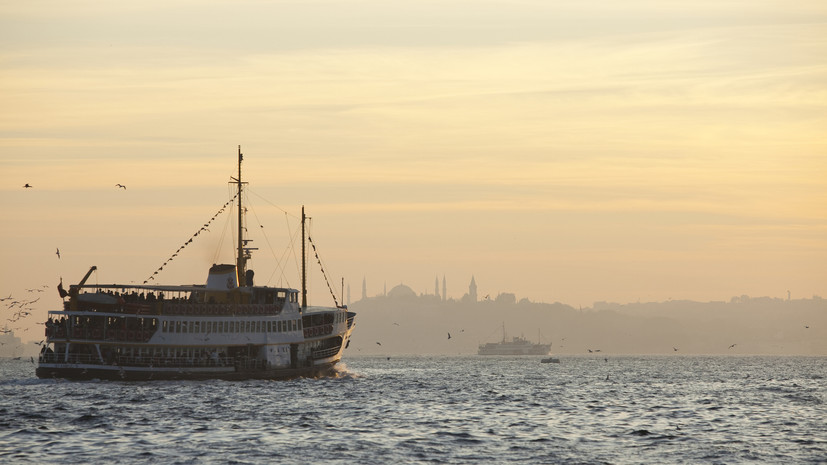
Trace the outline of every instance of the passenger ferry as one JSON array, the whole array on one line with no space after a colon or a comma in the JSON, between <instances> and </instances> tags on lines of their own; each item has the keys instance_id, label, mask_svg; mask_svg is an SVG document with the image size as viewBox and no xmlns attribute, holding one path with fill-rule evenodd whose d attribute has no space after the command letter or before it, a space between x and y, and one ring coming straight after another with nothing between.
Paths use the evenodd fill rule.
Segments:
<instances>
[{"instance_id":1,"label":"passenger ferry","mask_svg":"<svg viewBox=\"0 0 827 465\"><path fill-rule=\"evenodd\" d=\"M548 355L551 348L551 344L543 344L539 342L535 344L528 340L518 335L507 341L505 327L503 324L503 338L501 342L480 344L478 348L478 355Z\"/></svg>"},{"instance_id":2,"label":"passenger ferry","mask_svg":"<svg viewBox=\"0 0 827 465\"><path fill-rule=\"evenodd\" d=\"M305 258L305 215L302 207L302 290L254 285L254 272L246 267L252 250L244 236L241 169L242 153L238 149L238 178L232 178L237 187L238 239L236 264L213 264L203 285L159 285L85 284L96 267L91 268L81 281L65 290L61 284L58 289L64 299L62 310L49 312L46 324L46 339L38 361L36 375L41 378L131 380L193 379L279 379L326 376L335 373L335 366L341 359L354 327L355 314L337 303L335 307L311 307L307 305Z\"/></svg>"}]
</instances>

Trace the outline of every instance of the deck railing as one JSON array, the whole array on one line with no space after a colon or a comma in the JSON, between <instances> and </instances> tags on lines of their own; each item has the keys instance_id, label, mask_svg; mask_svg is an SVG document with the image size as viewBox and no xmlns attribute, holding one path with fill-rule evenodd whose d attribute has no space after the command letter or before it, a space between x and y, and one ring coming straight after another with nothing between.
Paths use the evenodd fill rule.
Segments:
<instances>
[{"instance_id":1,"label":"deck railing","mask_svg":"<svg viewBox=\"0 0 827 465\"><path fill-rule=\"evenodd\" d=\"M333 347L328 349L317 350L312 352L312 359L321 359L331 357L335 355L339 352L340 348L338 345L337 347Z\"/></svg>"}]
</instances>

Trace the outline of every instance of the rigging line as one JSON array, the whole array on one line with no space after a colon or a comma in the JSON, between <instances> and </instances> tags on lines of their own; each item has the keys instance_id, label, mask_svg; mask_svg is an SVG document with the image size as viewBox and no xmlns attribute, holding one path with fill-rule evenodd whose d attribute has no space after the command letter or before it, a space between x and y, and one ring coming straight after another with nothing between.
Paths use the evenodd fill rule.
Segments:
<instances>
[{"instance_id":1,"label":"rigging line","mask_svg":"<svg viewBox=\"0 0 827 465\"><path fill-rule=\"evenodd\" d=\"M287 229L287 236L289 240L288 244L278 261L282 265L273 271L268 280L267 283L272 282L274 275L280 271L281 277L288 287L290 286L289 279L285 273L288 259L291 251L293 252L294 262L296 262L295 257L295 249L294 245L299 234L300 230L298 228L293 232L290 231L289 221L287 212L284 212L285 216L285 222ZM296 263L297 276L300 274L298 264Z\"/></svg>"},{"instance_id":2,"label":"rigging line","mask_svg":"<svg viewBox=\"0 0 827 465\"><path fill-rule=\"evenodd\" d=\"M234 215L229 214L226 219L224 223L224 227L221 234L218 244L217 243L215 254L213 259L213 263L217 263L219 260L219 256L221 252L223 245L225 239L227 235L227 231L230 226L230 223ZM230 211L232 212L233 207L231 205Z\"/></svg>"},{"instance_id":3,"label":"rigging line","mask_svg":"<svg viewBox=\"0 0 827 465\"><path fill-rule=\"evenodd\" d=\"M163 270L166 265L170 262L188 245L203 231L209 231L208 227L227 207L237 195L228 201L197 231L182 245L149 277L142 282L146 285L149 280L154 280L156 275Z\"/></svg>"},{"instance_id":4,"label":"rigging line","mask_svg":"<svg viewBox=\"0 0 827 465\"><path fill-rule=\"evenodd\" d=\"M338 307L338 301L334 291L333 290L329 280L326 273L320 257L315 244L312 239L312 236L308 234L308 241L311 245L316 258L318 263L320 267L324 278L336 306Z\"/></svg>"},{"instance_id":5,"label":"rigging line","mask_svg":"<svg viewBox=\"0 0 827 465\"><path fill-rule=\"evenodd\" d=\"M276 270L282 268L281 259L277 257L264 227L261 223L258 217L254 206L250 203L250 207L253 212L255 218L257 223L260 227L259 229L262 233L270 251L272 256L276 263Z\"/></svg>"},{"instance_id":6,"label":"rigging line","mask_svg":"<svg viewBox=\"0 0 827 465\"><path fill-rule=\"evenodd\" d=\"M247 187L247 191L250 193L255 195L265 202L269 204L275 208L281 211L287 215L291 216L296 219L300 219L299 217L295 215L290 213L281 207L271 202L256 192Z\"/></svg>"}]
</instances>

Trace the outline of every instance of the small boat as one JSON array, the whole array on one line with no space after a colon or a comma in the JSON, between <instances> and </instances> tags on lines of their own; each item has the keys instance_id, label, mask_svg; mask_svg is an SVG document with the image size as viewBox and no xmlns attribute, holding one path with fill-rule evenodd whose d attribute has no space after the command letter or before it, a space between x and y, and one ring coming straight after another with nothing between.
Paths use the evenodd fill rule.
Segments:
<instances>
[{"instance_id":1,"label":"small boat","mask_svg":"<svg viewBox=\"0 0 827 465\"><path fill-rule=\"evenodd\" d=\"M209 269L206 284L178 285L147 284L158 272L142 284L85 284L96 267L92 266L80 282L65 290L62 283L57 288L64 300L62 309L48 312L45 343L39 357L35 375L42 378L136 380L187 379L278 379L325 376L335 372L334 367L340 360L354 328L355 313L336 303L336 307L311 307L307 305L305 258L305 215L302 207L302 290L254 285L254 272L246 267L254 248L248 247L243 220L241 164L243 156L238 148L238 178L232 178L238 191L225 207L235 200L238 211L237 254L235 264L215 264Z\"/></svg>"},{"instance_id":2,"label":"small boat","mask_svg":"<svg viewBox=\"0 0 827 465\"><path fill-rule=\"evenodd\" d=\"M546 357L541 360L541 363L560 363L560 359L555 357Z\"/></svg>"}]
</instances>

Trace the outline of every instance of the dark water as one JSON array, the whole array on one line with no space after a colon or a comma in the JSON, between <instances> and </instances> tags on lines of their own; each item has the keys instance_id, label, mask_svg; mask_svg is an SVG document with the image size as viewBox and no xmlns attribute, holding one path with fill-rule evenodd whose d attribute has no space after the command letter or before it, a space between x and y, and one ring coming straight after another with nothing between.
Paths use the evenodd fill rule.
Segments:
<instances>
[{"instance_id":1,"label":"dark water","mask_svg":"<svg viewBox=\"0 0 827 465\"><path fill-rule=\"evenodd\" d=\"M337 378L238 382L73 382L36 379L30 362L0 360L0 463L331 463L354 464L429 463L827 463L827 357L633 357L564 357L561 364L541 364L538 358L468 357L401 357L349 358Z\"/></svg>"}]
</instances>

